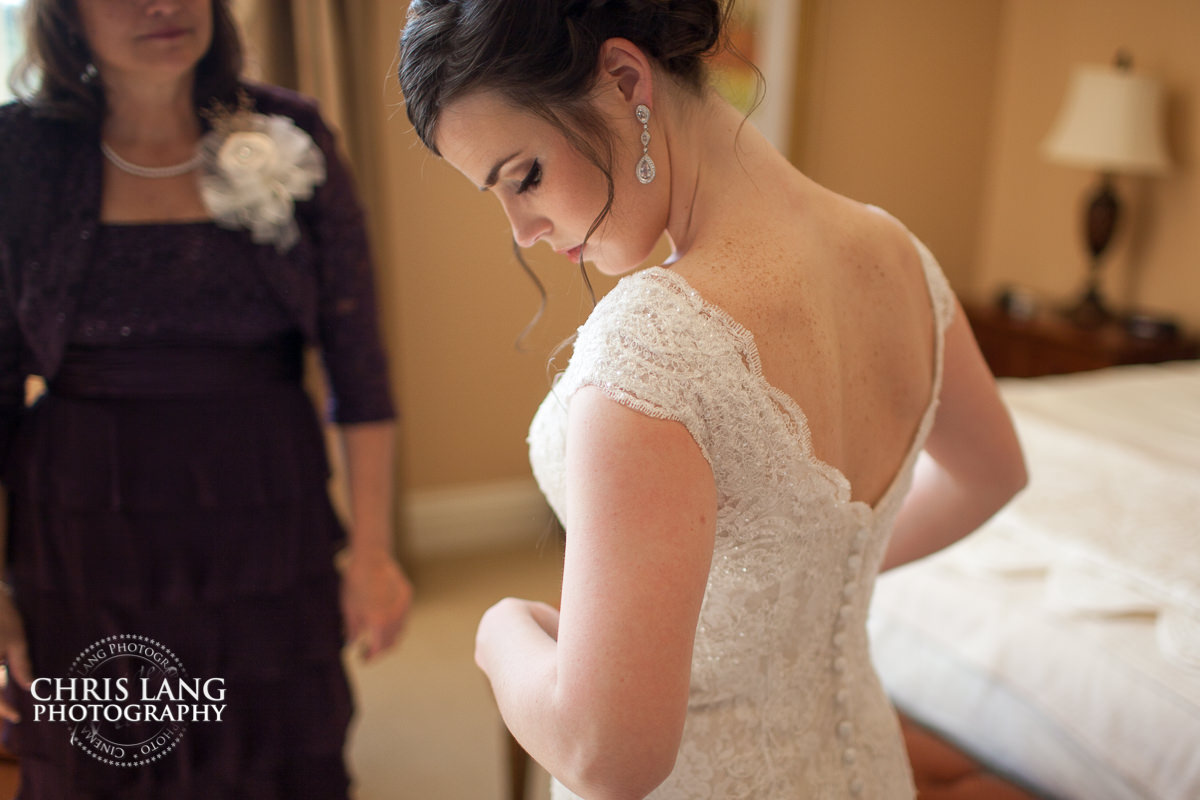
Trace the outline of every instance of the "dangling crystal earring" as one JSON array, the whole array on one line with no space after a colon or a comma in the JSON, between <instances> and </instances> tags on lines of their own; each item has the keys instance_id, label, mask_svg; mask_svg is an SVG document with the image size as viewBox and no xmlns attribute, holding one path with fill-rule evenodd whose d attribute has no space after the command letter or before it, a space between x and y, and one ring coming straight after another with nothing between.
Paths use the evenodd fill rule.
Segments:
<instances>
[{"instance_id":1,"label":"dangling crystal earring","mask_svg":"<svg viewBox=\"0 0 1200 800\"><path fill-rule=\"evenodd\" d=\"M99 74L95 64L89 61L82 70L79 77L80 82L86 85L93 83Z\"/></svg>"},{"instance_id":2,"label":"dangling crystal earring","mask_svg":"<svg viewBox=\"0 0 1200 800\"><path fill-rule=\"evenodd\" d=\"M636 118L642 125L641 141L643 148L643 155L636 165L636 177L643 184L649 184L654 180L656 172L655 164L648 154L648 146L651 138L648 127L648 122L650 118L650 110L645 104L638 104L635 109Z\"/></svg>"}]
</instances>

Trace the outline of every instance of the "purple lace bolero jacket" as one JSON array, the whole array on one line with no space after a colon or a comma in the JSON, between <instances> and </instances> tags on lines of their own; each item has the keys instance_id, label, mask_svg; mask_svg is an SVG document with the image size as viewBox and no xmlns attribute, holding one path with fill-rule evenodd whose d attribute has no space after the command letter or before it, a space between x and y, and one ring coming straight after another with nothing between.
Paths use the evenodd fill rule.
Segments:
<instances>
[{"instance_id":1,"label":"purple lace bolero jacket","mask_svg":"<svg viewBox=\"0 0 1200 800\"><path fill-rule=\"evenodd\" d=\"M0 453L4 448L23 404L24 380L30 373L52 378L61 364L79 291L89 265L99 223L102 165L96 129L37 116L28 106L14 103L0 107L0 330ZM271 245L254 245L246 233L246 247L256 249L254 261L309 343L320 347L330 386L329 418L341 424L389 419L394 415L378 325L373 271L362 213L349 172L337 154L334 136L321 118L315 102L296 93L274 87L246 85L257 112L286 115L310 135L327 157L327 179L311 200L296 204L301 240L283 255Z\"/></svg>"}]
</instances>

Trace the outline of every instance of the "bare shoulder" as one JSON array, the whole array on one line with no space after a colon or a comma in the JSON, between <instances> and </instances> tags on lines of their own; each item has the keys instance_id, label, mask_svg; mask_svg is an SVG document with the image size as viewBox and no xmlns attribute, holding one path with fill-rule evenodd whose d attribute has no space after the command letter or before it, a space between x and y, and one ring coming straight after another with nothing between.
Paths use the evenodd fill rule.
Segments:
<instances>
[{"instance_id":1,"label":"bare shoulder","mask_svg":"<svg viewBox=\"0 0 1200 800\"><path fill-rule=\"evenodd\" d=\"M857 261L878 262L902 267L919 265L919 255L914 245L912 235L902 222L883 209L856 201L824 189L822 202L816 204L811 226L818 230L819 240L830 258Z\"/></svg>"},{"instance_id":2,"label":"bare shoulder","mask_svg":"<svg viewBox=\"0 0 1200 800\"><path fill-rule=\"evenodd\" d=\"M844 310L842 299L848 293L866 298L907 286L915 290L923 286L920 256L908 230L900 221L880 209L852 200L806 179L780 202L753 211L753 219L689 254L675 267L708 301L721 306L746 325L784 315L795 323L810 303L828 308L835 301Z\"/></svg>"},{"instance_id":3,"label":"bare shoulder","mask_svg":"<svg viewBox=\"0 0 1200 800\"><path fill-rule=\"evenodd\" d=\"M912 266L919 264L920 256L915 245L914 236L902 222L883 209L873 206L856 203L858 214L862 216L864 225L867 229L871 238L884 254L894 261Z\"/></svg>"}]
</instances>

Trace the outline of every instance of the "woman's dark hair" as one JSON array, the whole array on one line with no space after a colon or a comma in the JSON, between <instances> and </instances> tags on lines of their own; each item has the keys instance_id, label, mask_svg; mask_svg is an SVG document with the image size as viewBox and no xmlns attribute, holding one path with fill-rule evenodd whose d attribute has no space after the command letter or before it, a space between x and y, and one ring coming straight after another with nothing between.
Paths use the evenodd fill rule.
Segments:
<instances>
[{"instance_id":1,"label":"woman's dark hair","mask_svg":"<svg viewBox=\"0 0 1200 800\"><path fill-rule=\"evenodd\" d=\"M24 97L41 115L84 123L98 125L106 114L106 102L102 83L91 62L92 57L79 17L75 0L27 0L25 23L25 52L11 80L14 93ZM197 109L205 108L215 101L229 105L235 103L243 64L243 51L238 29L229 6L231 0L212 0L213 26L212 43L196 68L194 96Z\"/></svg>"},{"instance_id":2,"label":"woman's dark hair","mask_svg":"<svg viewBox=\"0 0 1200 800\"><path fill-rule=\"evenodd\" d=\"M399 79L409 117L423 143L436 154L436 125L441 110L458 98L480 89L498 92L515 106L539 115L578 134L603 134L604 127L585 104L595 81L600 48L607 39L621 37L634 43L679 82L699 92L707 78L703 59L717 48L728 9L720 0L413 0L399 43Z\"/></svg>"},{"instance_id":3,"label":"woman's dark hair","mask_svg":"<svg viewBox=\"0 0 1200 800\"><path fill-rule=\"evenodd\" d=\"M413 0L400 40L398 76L408 115L420 140L436 155L437 120L442 110L456 100L476 91L494 91L514 106L547 120L565 135L569 142L606 175L609 199L587 233L589 238L609 213L613 201L612 136L604 122L588 101L596 80L600 47L610 38L625 38L639 47L673 80L699 94L707 82L705 59L719 48L731 3L720 0ZM518 260L537 285L545 304L545 291L514 245Z\"/></svg>"}]
</instances>

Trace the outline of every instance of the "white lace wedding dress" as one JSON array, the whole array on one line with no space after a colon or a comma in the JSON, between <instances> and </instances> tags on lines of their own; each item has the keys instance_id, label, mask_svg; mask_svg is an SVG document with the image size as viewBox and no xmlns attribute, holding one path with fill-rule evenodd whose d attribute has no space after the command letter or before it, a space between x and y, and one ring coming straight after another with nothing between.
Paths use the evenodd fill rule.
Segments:
<instances>
[{"instance_id":1,"label":"white lace wedding dress","mask_svg":"<svg viewBox=\"0 0 1200 800\"><path fill-rule=\"evenodd\" d=\"M534 475L563 522L566 407L577 388L594 384L616 401L653 417L679 421L687 427L714 471L718 496L717 532L710 575L697 626L687 717L674 771L650 798L793 800L804 798L912 798L914 790L897 720L871 666L865 622L874 580L898 508L911 483L913 468L933 420L935 401L929 405L900 472L875 508L851 499L851 487L841 472L814 457L805 418L795 402L765 381L752 335L670 270L656 267L626 277L600 302L580 330L572 359L532 421L529 438ZM932 254L914 239L924 265L937 327L934 399L941 382L943 335L954 310L953 296ZM555 781L551 795L557 800L576 797Z\"/></svg>"}]
</instances>

